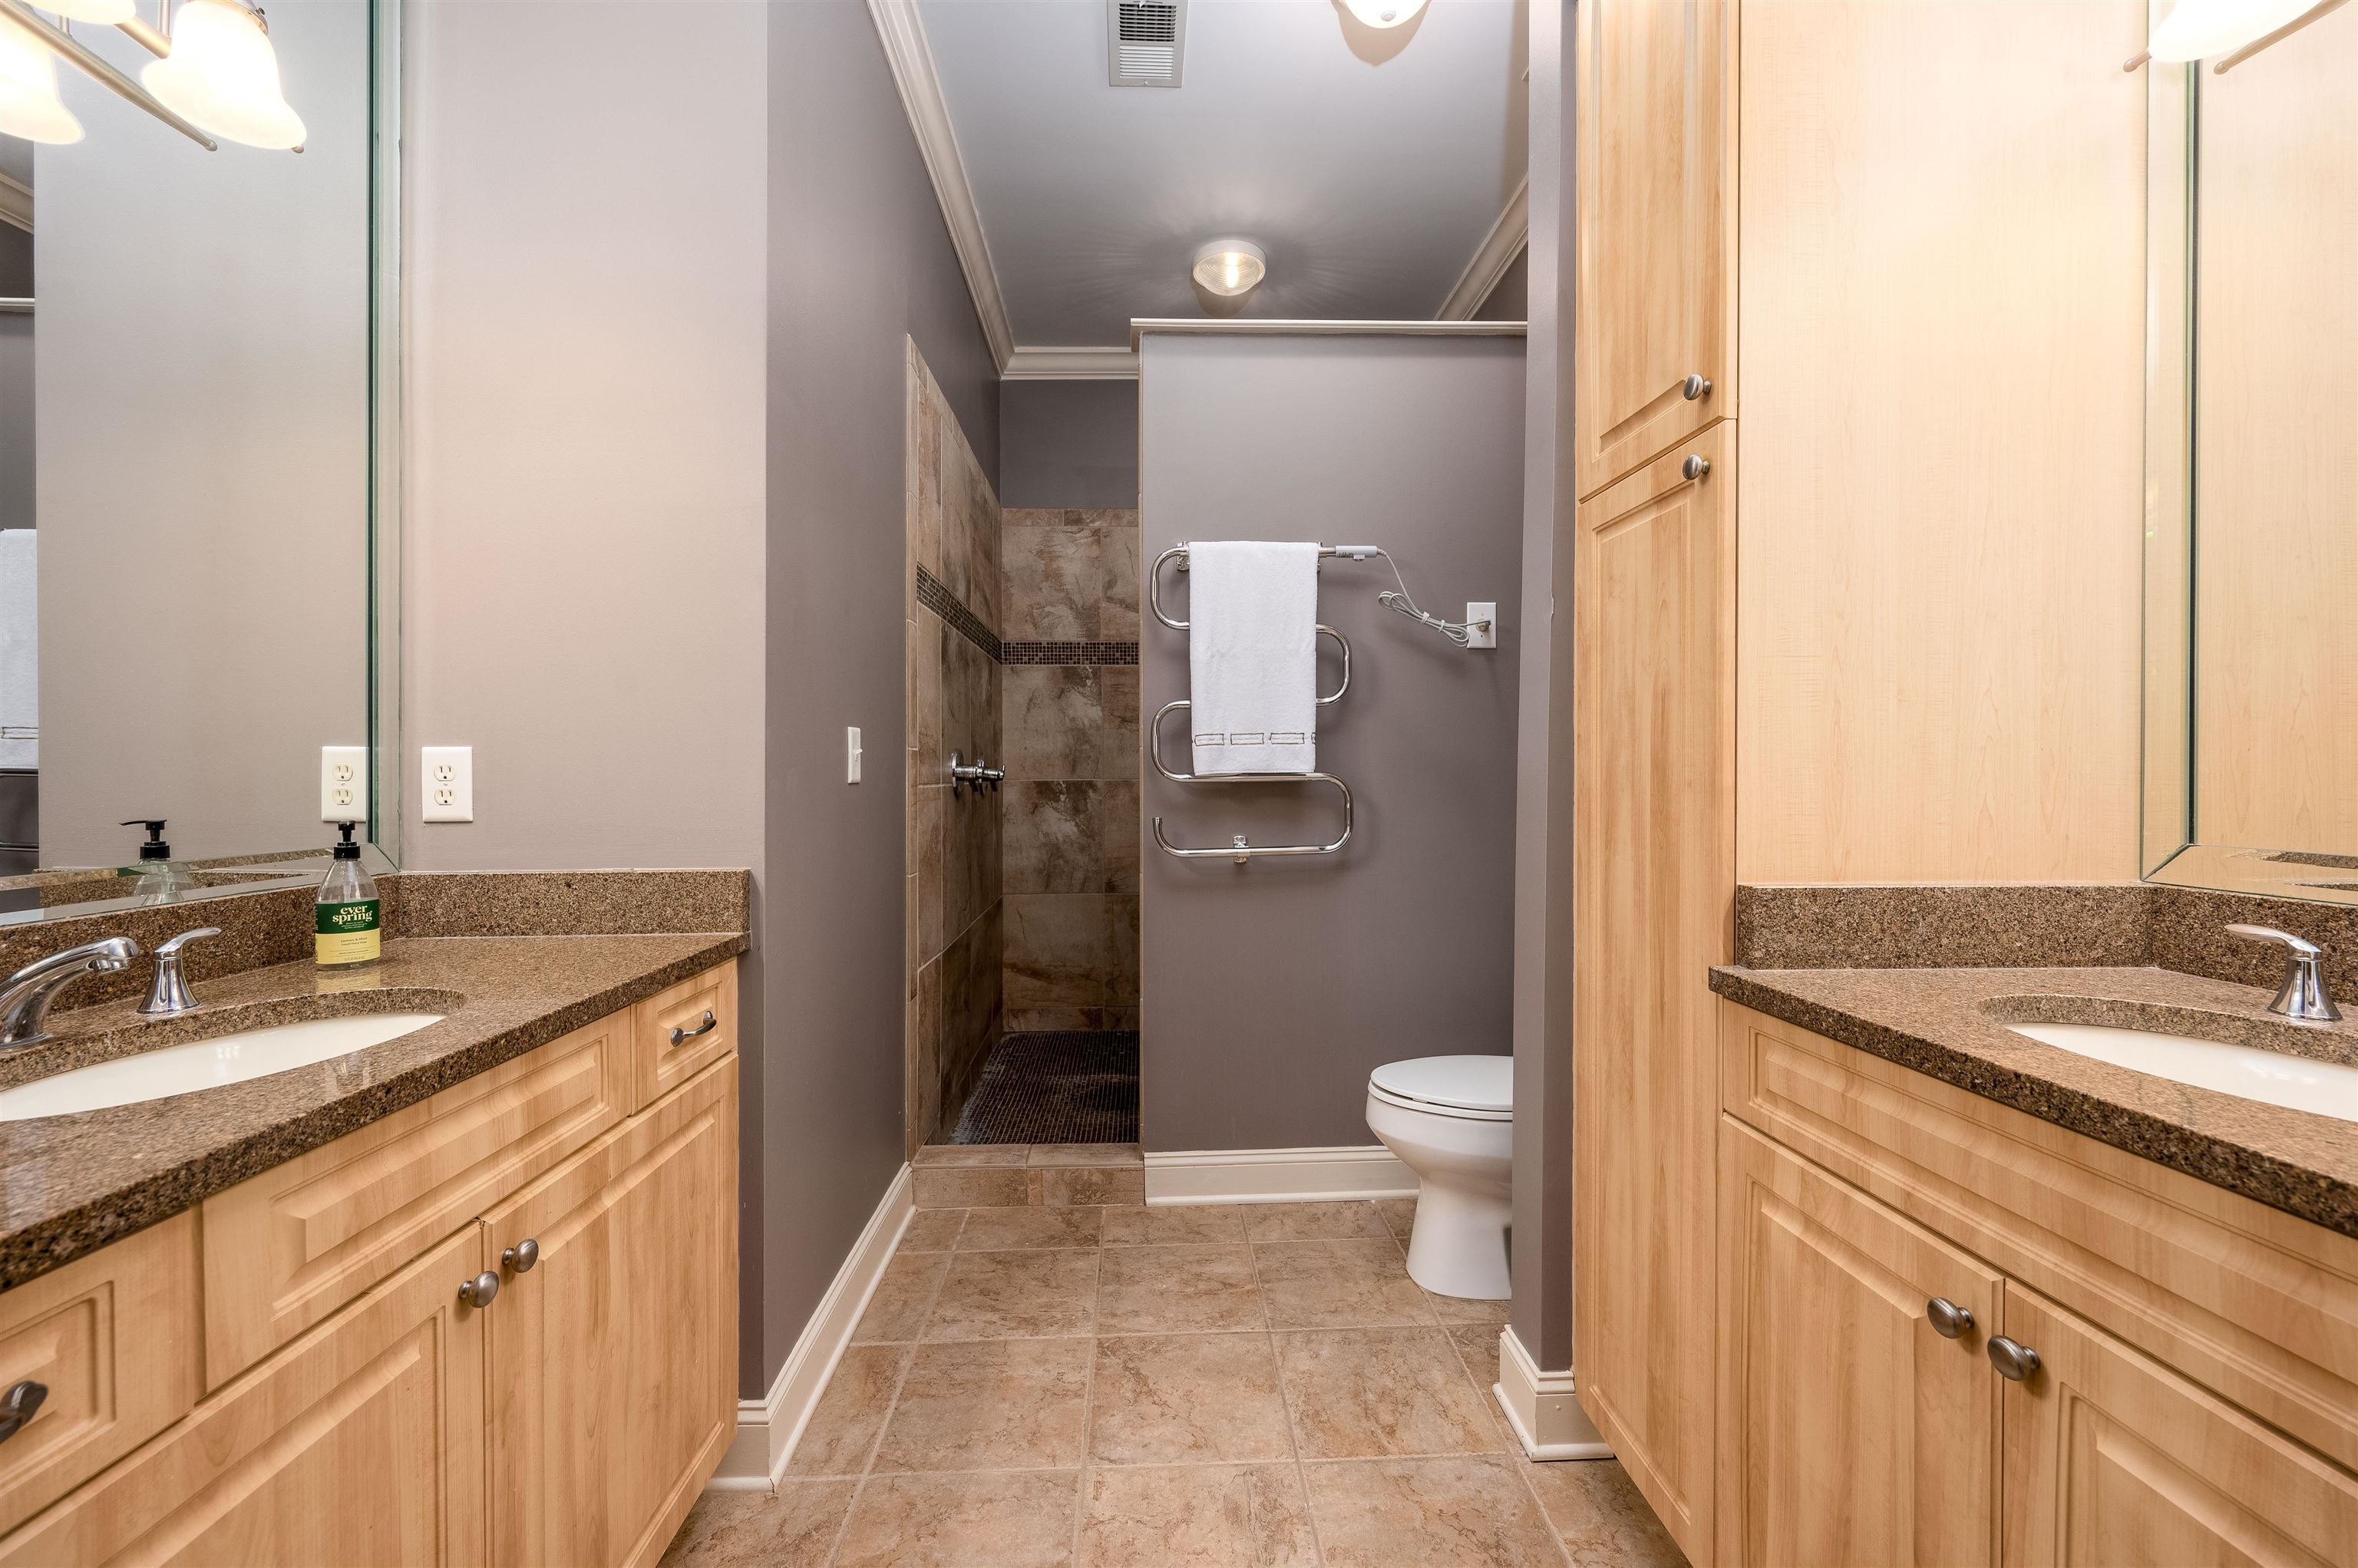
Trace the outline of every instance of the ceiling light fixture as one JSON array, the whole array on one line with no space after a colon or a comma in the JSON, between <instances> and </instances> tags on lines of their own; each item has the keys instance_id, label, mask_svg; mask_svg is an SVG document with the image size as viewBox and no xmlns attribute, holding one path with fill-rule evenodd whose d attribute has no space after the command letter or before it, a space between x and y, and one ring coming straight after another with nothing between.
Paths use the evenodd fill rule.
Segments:
<instances>
[{"instance_id":1,"label":"ceiling light fixture","mask_svg":"<svg viewBox=\"0 0 2358 1568\"><path fill-rule=\"evenodd\" d=\"M45 7L62 18L104 26L116 26L135 19L136 16L134 0L48 0Z\"/></svg>"},{"instance_id":2,"label":"ceiling light fixture","mask_svg":"<svg viewBox=\"0 0 2358 1568\"><path fill-rule=\"evenodd\" d=\"M1240 297L1262 283L1267 272L1267 256L1260 247L1246 240L1233 238L1212 241L1197 250L1190 271L1196 285L1221 297Z\"/></svg>"},{"instance_id":3,"label":"ceiling light fixture","mask_svg":"<svg viewBox=\"0 0 2358 1568\"><path fill-rule=\"evenodd\" d=\"M2169 15L2152 27L2147 49L2125 63L2124 70L2132 70L2149 60L2177 65L2224 55L2215 70L2221 71L2339 6L2344 0L2180 0Z\"/></svg>"},{"instance_id":4,"label":"ceiling light fixture","mask_svg":"<svg viewBox=\"0 0 2358 1568\"><path fill-rule=\"evenodd\" d=\"M54 57L29 34L7 20L0 20L0 132L48 145L78 143L85 135L80 122L64 105L59 92Z\"/></svg>"},{"instance_id":5,"label":"ceiling light fixture","mask_svg":"<svg viewBox=\"0 0 2358 1568\"><path fill-rule=\"evenodd\" d=\"M272 150L299 150L307 135L304 123L284 99L277 62L263 14L233 0L183 0L170 35L170 53L143 69L140 81L163 103L206 130L239 144Z\"/></svg>"},{"instance_id":6,"label":"ceiling light fixture","mask_svg":"<svg viewBox=\"0 0 2358 1568\"><path fill-rule=\"evenodd\" d=\"M1368 27L1380 29L1400 27L1414 19L1424 7L1427 0L1343 0L1347 8L1354 17Z\"/></svg>"}]
</instances>

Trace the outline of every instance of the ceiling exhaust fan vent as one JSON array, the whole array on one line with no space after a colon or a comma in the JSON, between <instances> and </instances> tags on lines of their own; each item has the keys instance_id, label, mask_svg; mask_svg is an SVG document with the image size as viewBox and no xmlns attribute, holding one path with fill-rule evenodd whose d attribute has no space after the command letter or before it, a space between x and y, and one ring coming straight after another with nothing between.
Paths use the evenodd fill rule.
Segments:
<instances>
[{"instance_id":1,"label":"ceiling exhaust fan vent","mask_svg":"<svg viewBox=\"0 0 2358 1568\"><path fill-rule=\"evenodd\" d=\"M1175 88L1180 85L1185 24L1185 0L1108 0L1109 82L1116 87L1139 86Z\"/></svg>"}]
</instances>

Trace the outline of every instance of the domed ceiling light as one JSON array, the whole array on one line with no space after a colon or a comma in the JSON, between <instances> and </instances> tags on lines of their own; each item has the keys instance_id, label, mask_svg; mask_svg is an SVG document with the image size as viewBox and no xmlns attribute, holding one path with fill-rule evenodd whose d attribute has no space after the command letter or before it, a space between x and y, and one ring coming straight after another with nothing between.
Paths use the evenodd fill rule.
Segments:
<instances>
[{"instance_id":1,"label":"domed ceiling light","mask_svg":"<svg viewBox=\"0 0 2358 1568\"><path fill-rule=\"evenodd\" d=\"M34 38L6 19L0 19L0 132L39 143L58 146L81 141L84 132L81 123L63 103L59 92L54 56Z\"/></svg>"},{"instance_id":2,"label":"domed ceiling light","mask_svg":"<svg viewBox=\"0 0 2358 1568\"><path fill-rule=\"evenodd\" d=\"M45 8L65 19L114 27L135 18L135 0L47 0Z\"/></svg>"},{"instance_id":3,"label":"domed ceiling light","mask_svg":"<svg viewBox=\"0 0 2358 1568\"><path fill-rule=\"evenodd\" d=\"M1260 285L1267 273L1267 256L1260 247L1249 241L1235 238L1211 241L1197 250L1190 271L1195 283L1214 295L1229 298L1240 297Z\"/></svg>"},{"instance_id":4,"label":"domed ceiling light","mask_svg":"<svg viewBox=\"0 0 2358 1568\"><path fill-rule=\"evenodd\" d=\"M1426 4L1426 0L1344 0L1344 4L1352 16L1363 24L1372 28L1390 28L1404 25L1419 15Z\"/></svg>"},{"instance_id":5,"label":"domed ceiling light","mask_svg":"<svg viewBox=\"0 0 2358 1568\"><path fill-rule=\"evenodd\" d=\"M2128 60L2123 68L2130 71L2149 60L2177 65L2224 55L2214 70L2220 72L2337 7L2342 0L2180 0L2168 16L2151 28L2147 49Z\"/></svg>"},{"instance_id":6,"label":"domed ceiling light","mask_svg":"<svg viewBox=\"0 0 2358 1568\"><path fill-rule=\"evenodd\" d=\"M299 149L306 138L306 125L284 98L276 59L262 14L233 0L182 0L170 36L170 53L143 69L140 81L162 103L213 135L247 146L274 150Z\"/></svg>"}]
</instances>

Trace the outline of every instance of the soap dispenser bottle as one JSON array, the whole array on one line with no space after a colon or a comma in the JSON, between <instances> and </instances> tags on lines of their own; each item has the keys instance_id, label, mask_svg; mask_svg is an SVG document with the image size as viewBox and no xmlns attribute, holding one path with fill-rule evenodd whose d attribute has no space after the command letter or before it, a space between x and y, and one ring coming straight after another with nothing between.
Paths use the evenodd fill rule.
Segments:
<instances>
[{"instance_id":1,"label":"soap dispenser bottle","mask_svg":"<svg viewBox=\"0 0 2358 1568\"><path fill-rule=\"evenodd\" d=\"M320 968L348 970L376 964L381 957L381 903L375 883L361 865L362 846L353 841L355 821L339 822L342 840L333 846L331 868L318 892L315 907L316 962Z\"/></svg>"},{"instance_id":2,"label":"soap dispenser bottle","mask_svg":"<svg viewBox=\"0 0 2358 1568\"><path fill-rule=\"evenodd\" d=\"M170 845L162 837L168 824L166 819L127 819L118 825L145 827L148 838L137 849L141 874L133 890L131 897L141 902L161 903L195 890L199 884L192 867L172 860Z\"/></svg>"}]
</instances>

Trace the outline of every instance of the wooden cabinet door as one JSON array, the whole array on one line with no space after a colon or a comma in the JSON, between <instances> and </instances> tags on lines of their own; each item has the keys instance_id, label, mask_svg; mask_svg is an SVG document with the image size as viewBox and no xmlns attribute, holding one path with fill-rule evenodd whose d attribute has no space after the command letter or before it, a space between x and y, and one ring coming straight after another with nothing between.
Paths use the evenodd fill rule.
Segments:
<instances>
[{"instance_id":1,"label":"wooden cabinet door","mask_svg":"<svg viewBox=\"0 0 2358 1568\"><path fill-rule=\"evenodd\" d=\"M1692 1560L1712 1562L1717 1011L1705 970L1728 959L1733 940L1734 422L1722 422L1582 508L1575 535L1575 755L1574 1108L1575 1359L1578 1398ZM1709 465L1691 481L1681 465L1691 457Z\"/></svg>"},{"instance_id":2,"label":"wooden cabinet door","mask_svg":"<svg viewBox=\"0 0 2358 1568\"><path fill-rule=\"evenodd\" d=\"M1736 414L1735 332L1736 65L1734 0L1583 0L1577 8L1576 121L1578 207L1575 323L1577 487L1584 498L1718 418ZM1684 395L1690 375L1710 383L1699 396Z\"/></svg>"},{"instance_id":3,"label":"wooden cabinet door","mask_svg":"<svg viewBox=\"0 0 2358 1568\"><path fill-rule=\"evenodd\" d=\"M1721 1429L1719 1536L1722 1560L1759 1568L1971 1568L1998 1562L1997 1442L2001 1380L1985 1357L1985 1336L1998 1318L2001 1276L1845 1184L1729 1119L1721 1128ZM1944 1338L1927 1317L1933 1297L1972 1313L1973 1326Z\"/></svg>"},{"instance_id":4,"label":"wooden cabinet door","mask_svg":"<svg viewBox=\"0 0 2358 1568\"><path fill-rule=\"evenodd\" d=\"M2040 1364L2023 1382L2007 1382L2004 1395L2005 1558L2023 1568L2224 1568L2245 1565L2320 1568L2358 1563L2358 1479L2054 1304L2017 1285L2006 1292L2005 1333L2037 1352Z\"/></svg>"},{"instance_id":5,"label":"wooden cabinet door","mask_svg":"<svg viewBox=\"0 0 2358 1568\"><path fill-rule=\"evenodd\" d=\"M471 1224L323 1325L205 1400L188 1417L0 1541L0 1563L51 1567L135 1563L259 1568L484 1563L484 1321L500 1304L480 1310L460 1303L456 1289L482 1267L481 1228Z\"/></svg>"},{"instance_id":6,"label":"wooden cabinet door","mask_svg":"<svg viewBox=\"0 0 2358 1568\"><path fill-rule=\"evenodd\" d=\"M528 1272L503 1265L503 1287L491 1312L492 1558L508 1568L586 1568L655 1562L734 1435L737 1353L737 1063L730 1057L599 1141L486 1217L494 1256L531 1239L538 1256Z\"/></svg>"}]
</instances>

